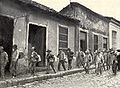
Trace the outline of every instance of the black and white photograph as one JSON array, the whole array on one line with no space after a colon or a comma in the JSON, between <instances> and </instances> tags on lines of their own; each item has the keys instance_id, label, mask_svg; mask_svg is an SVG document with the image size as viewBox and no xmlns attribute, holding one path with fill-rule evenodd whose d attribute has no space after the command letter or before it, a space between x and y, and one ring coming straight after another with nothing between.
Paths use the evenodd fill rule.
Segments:
<instances>
[{"instance_id":1,"label":"black and white photograph","mask_svg":"<svg viewBox=\"0 0 120 88\"><path fill-rule=\"evenodd\" d=\"M120 88L120 0L0 0L0 88Z\"/></svg>"}]
</instances>

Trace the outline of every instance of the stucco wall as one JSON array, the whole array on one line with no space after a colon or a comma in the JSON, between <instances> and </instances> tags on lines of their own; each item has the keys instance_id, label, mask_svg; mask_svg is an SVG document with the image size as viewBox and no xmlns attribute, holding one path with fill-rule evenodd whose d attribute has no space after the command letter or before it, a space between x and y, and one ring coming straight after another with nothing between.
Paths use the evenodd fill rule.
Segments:
<instances>
[{"instance_id":1,"label":"stucco wall","mask_svg":"<svg viewBox=\"0 0 120 88\"><path fill-rule=\"evenodd\" d=\"M40 12L37 10L32 10L28 8L21 6L21 4L19 5L18 3L12 2L8 0L6 4L6 1L6 0L2 2L1 14L6 15L13 18L13 19L17 17L19 17L21 18L15 19L16 23L14 29L13 43L18 45L18 47L24 49L26 52L28 48L28 36L29 28L28 24L26 28L26 18L25 14L29 13L28 19L28 23L30 23L30 22L40 26L45 26L47 30L46 41L46 49L51 49L53 52L53 54L57 55L58 51L58 26L59 24L65 26L69 27L68 28L68 30L69 34L68 32L69 37L68 40L69 44L68 46L74 51L75 46L74 44L75 36L74 32L75 34L75 27L70 22L66 20L66 21L63 19L59 19L55 17L49 16L49 14L44 14ZM25 16L25 17L20 17L22 16ZM24 9L25 8L27 9Z\"/></svg>"},{"instance_id":2,"label":"stucco wall","mask_svg":"<svg viewBox=\"0 0 120 88\"><path fill-rule=\"evenodd\" d=\"M100 31L105 33L106 36L108 33L108 28L109 24L108 23L105 19L106 18L102 18L102 16L100 16L93 12L87 9L82 6L81 5L77 6L70 4L72 5L68 6L62 10L61 11L62 14L69 16L73 18L75 18L79 20L80 20L80 25L84 26L86 30L87 29L91 29L97 31L95 32L99 31L98 32Z\"/></svg>"},{"instance_id":3,"label":"stucco wall","mask_svg":"<svg viewBox=\"0 0 120 88\"><path fill-rule=\"evenodd\" d=\"M116 49L120 49L120 41L119 43L120 39L120 26L117 25L111 22L109 25L109 34L110 44L110 48L116 47L114 48ZM116 46L112 46L112 31L116 31L117 32L116 39Z\"/></svg>"},{"instance_id":4,"label":"stucco wall","mask_svg":"<svg viewBox=\"0 0 120 88\"><path fill-rule=\"evenodd\" d=\"M0 4L2 8L0 8L1 9L0 14L4 15L5 16L13 18L15 23L14 26L13 40L13 44L17 44L18 45L18 49L21 49L27 56L28 50L28 45L29 29L29 24L31 24L31 23L39 26L43 26L46 27L46 50L49 49L51 49L53 54L56 55L58 54L59 38L59 31L58 27L59 25L66 26L68 29L68 47L71 48L75 53L75 27L74 23L67 20L57 18L57 17L52 16L48 14L43 13L37 9L33 8L35 9L28 8L27 5L23 5L12 1L6 0L5 1L3 0ZM25 67L27 66L28 62L26 62L24 58L18 61L18 63ZM18 70L21 72L19 73L26 71L27 68L20 68L23 70ZM58 61L58 59L55 64L57 68ZM74 63L75 65L75 60Z\"/></svg>"},{"instance_id":5,"label":"stucco wall","mask_svg":"<svg viewBox=\"0 0 120 88\"><path fill-rule=\"evenodd\" d=\"M107 21L101 16L100 15L95 13L91 11L85 7L79 4L78 6L78 3L76 3L72 4L74 3L70 4L70 5L66 7L62 10L59 12L65 15L69 16L73 18L75 18L81 21L80 22L79 24L83 26L80 27L84 30L88 30L88 40L87 44L88 42L88 46L87 48L92 50L93 52L94 48L94 33L97 33L98 35L98 40L99 40L98 44L98 48L103 48L103 44L102 40L104 36L107 38L108 38L109 34L108 36L109 30L109 25ZM109 43L108 41L107 43Z\"/></svg>"},{"instance_id":6,"label":"stucco wall","mask_svg":"<svg viewBox=\"0 0 120 88\"><path fill-rule=\"evenodd\" d=\"M25 45L26 39L26 18L24 16L25 14L23 8L22 10L22 6L18 5L15 5L17 4L10 2L12 1L8 1L8 3L6 3L6 0L2 0L4 1L0 2L1 4L1 8L2 6L1 11L0 13L5 16L12 18L14 21L14 25L13 40L13 44L17 44L19 49L23 50L23 53L26 48L26 43Z\"/></svg>"}]
</instances>

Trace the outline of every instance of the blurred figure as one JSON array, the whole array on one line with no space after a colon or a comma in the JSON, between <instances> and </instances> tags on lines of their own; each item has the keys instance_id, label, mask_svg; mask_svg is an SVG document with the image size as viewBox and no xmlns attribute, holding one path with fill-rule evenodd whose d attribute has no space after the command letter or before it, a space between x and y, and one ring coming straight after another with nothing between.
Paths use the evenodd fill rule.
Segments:
<instances>
[{"instance_id":1,"label":"blurred figure","mask_svg":"<svg viewBox=\"0 0 120 88\"><path fill-rule=\"evenodd\" d=\"M51 67L55 74L56 72L54 67L54 63L55 59L54 55L51 54L52 51L50 50L45 51L47 52L47 57L46 55L47 63L47 74L49 74L50 67L51 65Z\"/></svg>"},{"instance_id":2,"label":"blurred figure","mask_svg":"<svg viewBox=\"0 0 120 88\"><path fill-rule=\"evenodd\" d=\"M117 54L114 52L113 51L112 60L113 60L112 65L112 70L115 76L117 73L117 66L118 68L117 64L118 66L117 58Z\"/></svg>"},{"instance_id":3,"label":"blurred figure","mask_svg":"<svg viewBox=\"0 0 120 88\"><path fill-rule=\"evenodd\" d=\"M7 64L8 60L8 54L5 52L3 47L1 45L0 47L0 70L1 76L4 80L5 76L5 68Z\"/></svg>"},{"instance_id":4,"label":"blurred figure","mask_svg":"<svg viewBox=\"0 0 120 88\"><path fill-rule=\"evenodd\" d=\"M100 74L98 73L102 74L102 66L104 65L102 65L104 57L103 56L102 52L98 51L96 58L96 71L94 71L98 74L96 75Z\"/></svg>"},{"instance_id":5,"label":"blurred figure","mask_svg":"<svg viewBox=\"0 0 120 88\"><path fill-rule=\"evenodd\" d=\"M39 59L39 56L36 51L35 47L32 47L32 53L30 57L30 71L31 75L33 75L34 77L35 73L36 69L35 70L36 66L36 65Z\"/></svg>"},{"instance_id":6,"label":"blurred figure","mask_svg":"<svg viewBox=\"0 0 120 88\"><path fill-rule=\"evenodd\" d=\"M76 65L79 69L81 65L82 67L84 65L83 62L85 55L85 54L81 49L78 53L77 57L76 58Z\"/></svg>"},{"instance_id":7,"label":"blurred figure","mask_svg":"<svg viewBox=\"0 0 120 88\"><path fill-rule=\"evenodd\" d=\"M84 63L85 70L87 74L89 74L89 70L90 64L92 61L92 57L89 51L90 50L86 50L85 52Z\"/></svg>"},{"instance_id":8,"label":"blurred figure","mask_svg":"<svg viewBox=\"0 0 120 88\"><path fill-rule=\"evenodd\" d=\"M117 73L117 64L118 64L116 60L113 60L112 69L112 70L115 76Z\"/></svg>"},{"instance_id":9,"label":"blurred figure","mask_svg":"<svg viewBox=\"0 0 120 88\"><path fill-rule=\"evenodd\" d=\"M68 70L72 69L72 62L74 54L69 47L67 51L68 64Z\"/></svg>"},{"instance_id":10,"label":"blurred figure","mask_svg":"<svg viewBox=\"0 0 120 88\"><path fill-rule=\"evenodd\" d=\"M98 51L96 49L93 56L93 62L95 66L96 69L96 64L97 58L96 60Z\"/></svg>"},{"instance_id":11,"label":"blurred figure","mask_svg":"<svg viewBox=\"0 0 120 88\"><path fill-rule=\"evenodd\" d=\"M64 70L65 71L66 71L65 62L65 54L62 50L61 48L59 51L59 54L56 56L59 58L58 67L58 71L62 70L60 68L61 64Z\"/></svg>"},{"instance_id":12,"label":"blurred figure","mask_svg":"<svg viewBox=\"0 0 120 88\"><path fill-rule=\"evenodd\" d=\"M118 50L117 53L117 57L118 67L118 71L120 71L120 50Z\"/></svg>"},{"instance_id":13,"label":"blurred figure","mask_svg":"<svg viewBox=\"0 0 120 88\"><path fill-rule=\"evenodd\" d=\"M11 73L14 79L15 76L16 78L17 71L16 73L17 66L17 62L19 58L19 52L17 48L17 45L13 45L13 50L12 55L11 64L10 69L11 67Z\"/></svg>"},{"instance_id":14,"label":"blurred figure","mask_svg":"<svg viewBox=\"0 0 120 88\"><path fill-rule=\"evenodd\" d=\"M93 53L91 49L89 49L89 52L92 57L92 61L93 61ZM94 62L90 62L92 63Z\"/></svg>"},{"instance_id":15,"label":"blurred figure","mask_svg":"<svg viewBox=\"0 0 120 88\"><path fill-rule=\"evenodd\" d=\"M107 70L110 70L111 64L111 50L108 50L107 59L106 63L107 62L106 64L107 68Z\"/></svg>"},{"instance_id":16,"label":"blurred figure","mask_svg":"<svg viewBox=\"0 0 120 88\"><path fill-rule=\"evenodd\" d=\"M107 58L108 58L107 54L108 56L107 50L104 50L103 53L104 60L103 65L104 70L106 70Z\"/></svg>"}]
</instances>

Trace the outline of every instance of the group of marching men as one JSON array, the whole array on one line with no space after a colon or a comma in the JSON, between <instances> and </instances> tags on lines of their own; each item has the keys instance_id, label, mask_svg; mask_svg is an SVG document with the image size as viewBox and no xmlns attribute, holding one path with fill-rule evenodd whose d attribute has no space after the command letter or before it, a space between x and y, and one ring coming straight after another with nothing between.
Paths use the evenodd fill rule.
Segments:
<instances>
[{"instance_id":1,"label":"group of marching men","mask_svg":"<svg viewBox=\"0 0 120 88\"><path fill-rule=\"evenodd\" d=\"M98 74L102 74L102 71L108 70L112 69L112 70L115 76L117 72L117 70L120 70L120 53L112 49L104 50L106 49L102 50L100 49L95 51L94 53L90 52L92 51L87 49L84 53L81 49L78 53L76 57L76 65L78 68L83 67L86 73L89 74L90 67L91 65L95 66L95 72L98 76ZM64 53L62 49L59 50L59 54L56 56L59 58L58 67L58 71L60 71L60 65L62 65L63 69L66 70L65 63L67 63L68 63L68 70L72 68L72 63L74 54L69 47L67 50L66 57L67 55L67 62L66 61L65 53ZM54 62L55 60L54 55L51 54L52 51L50 50L46 51L48 52L46 59L47 58L48 65L48 69L47 71L49 71L50 67L51 66L55 74L56 72L56 71L54 67ZM50 72L46 72L48 73Z\"/></svg>"},{"instance_id":2,"label":"group of marching men","mask_svg":"<svg viewBox=\"0 0 120 88\"><path fill-rule=\"evenodd\" d=\"M102 74L102 71L105 70L110 70L112 68L113 73L116 75L118 69L119 71L120 69L120 56L119 52L116 51L112 49L106 50L99 50L101 49L97 50L93 53L89 50L86 50L85 53L83 51L79 51L78 55L77 56L77 65L78 67L83 66L83 67L85 71L85 72L89 74L89 70L91 69L89 69L91 65L94 65L95 67L95 73L98 74Z\"/></svg>"},{"instance_id":3,"label":"group of marching men","mask_svg":"<svg viewBox=\"0 0 120 88\"><path fill-rule=\"evenodd\" d=\"M84 53L81 49L78 53L76 57L76 65L78 68L83 67L85 71L85 72L89 74L90 66L93 65L95 66L95 73L98 74L102 74L102 71L105 70L110 70L111 66L114 74L116 75L118 69L119 71L120 69L120 54L119 52L112 49L106 50L96 50L93 54L90 49L89 51L88 48ZM58 59L58 66L57 71L61 71L61 64L63 68L65 72L66 70L66 66L68 66L67 68L68 70L72 69L72 65L73 57L75 56L73 51L69 48L68 48L66 53L61 49L59 49L59 52L57 56L56 56ZM29 58L28 59L28 64L29 70L32 75L35 75L36 64L41 61L41 58L36 51L35 47L32 47L31 49L31 53ZM13 48L11 60L10 67L11 76L16 77L17 73L17 70L16 70L20 56L19 50L17 49L17 45L14 45ZM8 54L4 51L4 47L2 46L0 46L0 74L3 79L5 76L5 68L8 62L9 62L8 58ZM55 59L55 55L53 55L51 50L47 50L46 52L47 52L46 58L47 62L47 71L46 73L48 74L50 70L50 66L54 72L55 74L56 72L56 70L54 66ZM69 65L64 65L67 63Z\"/></svg>"}]
</instances>

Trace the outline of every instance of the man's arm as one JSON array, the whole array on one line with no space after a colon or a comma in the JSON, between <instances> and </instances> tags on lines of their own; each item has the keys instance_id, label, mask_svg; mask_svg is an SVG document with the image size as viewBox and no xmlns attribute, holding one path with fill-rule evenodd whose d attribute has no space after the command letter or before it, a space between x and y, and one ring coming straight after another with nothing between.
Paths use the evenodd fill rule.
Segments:
<instances>
[{"instance_id":1,"label":"man's arm","mask_svg":"<svg viewBox=\"0 0 120 88\"><path fill-rule=\"evenodd\" d=\"M16 53L17 51L16 60L19 58L19 51L17 49Z\"/></svg>"},{"instance_id":2,"label":"man's arm","mask_svg":"<svg viewBox=\"0 0 120 88\"><path fill-rule=\"evenodd\" d=\"M5 59L7 63L8 61L8 55L5 51Z\"/></svg>"}]
</instances>

